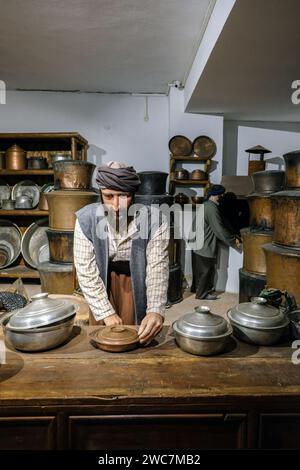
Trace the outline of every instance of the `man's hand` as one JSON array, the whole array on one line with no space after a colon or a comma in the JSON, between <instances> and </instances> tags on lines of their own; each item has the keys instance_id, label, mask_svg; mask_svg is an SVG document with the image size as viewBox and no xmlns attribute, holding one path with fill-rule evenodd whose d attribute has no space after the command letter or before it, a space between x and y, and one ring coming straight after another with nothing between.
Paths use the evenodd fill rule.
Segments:
<instances>
[{"instance_id":1,"label":"man's hand","mask_svg":"<svg viewBox=\"0 0 300 470\"><path fill-rule=\"evenodd\" d=\"M116 314L112 314L112 315L107 316L104 320L105 325L108 326L121 325L123 323L121 318Z\"/></svg>"},{"instance_id":2,"label":"man's hand","mask_svg":"<svg viewBox=\"0 0 300 470\"><path fill-rule=\"evenodd\" d=\"M238 251L242 252L242 246L243 248L242 241L238 238L236 238L235 241L236 247Z\"/></svg>"},{"instance_id":3,"label":"man's hand","mask_svg":"<svg viewBox=\"0 0 300 470\"><path fill-rule=\"evenodd\" d=\"M160 314L156 313L151 313L151 312L146 314L146 315L142 321L139 328L138 333L140 341L141 344L146 343L152 340L159 332L162 328L164 320L164 319Z\"/></svg>"}]
</instances>

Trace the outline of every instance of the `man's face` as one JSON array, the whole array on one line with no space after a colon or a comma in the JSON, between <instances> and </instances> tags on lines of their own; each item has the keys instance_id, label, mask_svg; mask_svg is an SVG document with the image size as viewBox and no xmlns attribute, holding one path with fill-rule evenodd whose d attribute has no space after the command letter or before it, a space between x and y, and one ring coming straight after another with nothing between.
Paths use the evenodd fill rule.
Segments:
<instances>
[{"instance_id":1,"label":"man's face","mask_svg":"<svg viewBox=\"0 0 300 470\"><path fill-rule=\"evenodd\" d=\"M222 198L223 200L224 194L223 192L222 194L218 195L217 198L217 202L220 202L221 200Z\"/></svg>"},{"instance_id":2,"label":"man's face","mask_svg":"<svg viewBox=\"0 0 300 470\"><path fill-rule=\"evenodd\" d=\"M124 211L128 209L132 202L133 197L131 193L127 193L109 189L102 189L101 192L103 204L107 207L108 211L112 211L119 218L120 212Z\"/></svg>"}]
</instances>

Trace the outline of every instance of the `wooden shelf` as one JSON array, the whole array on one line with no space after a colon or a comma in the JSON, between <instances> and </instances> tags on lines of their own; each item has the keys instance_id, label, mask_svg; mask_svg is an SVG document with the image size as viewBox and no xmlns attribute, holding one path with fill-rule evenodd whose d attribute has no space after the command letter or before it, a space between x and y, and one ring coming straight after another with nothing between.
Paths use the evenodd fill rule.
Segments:
<instances>
[{"instance_id":1,"label":"wooden shelf","mask_svg":"<svg viewBox=\"0 0 300 470\"><path fill-rule=\"evenodd\" d=\"M52 169L47 169L41 170L35 169L15 170L2 169L1 171L0 169L0 176L11 175L15 176L20 175L53 175L54 173Z\"/></svg>"},{"instance_id":2,"label":"wooden shelf","mask_svg":"<svg viewBox=\"0 0 300 470\"><path fill-rule=\"evenodd\" d=\"M196 185L206 185L210 182L207 180L185 180L171 179L170 182L174 184L183 185L187 185L191 186Z\"/></svg>"},{"instance_id":3,"label":"wooden shelf","mask_svg":"<svg viewBox=\"0 0 300 470\"><path fill-rule=\"evenodd\" d=\"M202 161L205 162L211 159L195 156L172 156L171 154L170 158L176 161L196 162Z\"/></svg>"},{"instance_id":4,"label":"wooden shelf","mask_svg":"<svg viewBox=\"0 0 300 470\"><path fill-rule=\"evenodd\" d=\"M39 271L28 267L23 265L19 265L17 266L5 268L0 270L0 278L17 278L38 279L40 278Z\"/></svg>"},{"instance_id":5,"label":"wooden shelf","mask_svg":"<svg viewBox=\"0 0 300 470\"><path fill-rule=\"evenodd\" d=\"M44 210L34 209L22 209L6 210L0 209L0 217L3 216L48 216L49 212Z\"/></svg>"}]
</instances>

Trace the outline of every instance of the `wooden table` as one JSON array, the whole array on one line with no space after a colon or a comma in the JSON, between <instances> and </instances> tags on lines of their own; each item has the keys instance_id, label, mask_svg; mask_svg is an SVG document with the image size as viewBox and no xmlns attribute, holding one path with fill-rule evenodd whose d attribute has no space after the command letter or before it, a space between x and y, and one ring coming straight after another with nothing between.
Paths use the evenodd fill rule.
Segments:
<instances>
[{"instance_id":1,"label":"wooden table","mask_svg":"<svg viewBox=\"0 0 300 470\"><path fill-rule=\"evenodd\" d=\"M52 351L30 354L7 349L6 364L0 365L0 449L33 449L58 448L87 449L216 448L300 448L300 365L293 365L291 358L294 351L289 344L266 348L253 346L233 340L225 354L207 358L190 355L180 350L176 345L167 325L152 345L122 354L108 353L94 348L89 342L89 333L98 327L74 327L74 334L69 343Z\"/></svg>"}]
</instances>

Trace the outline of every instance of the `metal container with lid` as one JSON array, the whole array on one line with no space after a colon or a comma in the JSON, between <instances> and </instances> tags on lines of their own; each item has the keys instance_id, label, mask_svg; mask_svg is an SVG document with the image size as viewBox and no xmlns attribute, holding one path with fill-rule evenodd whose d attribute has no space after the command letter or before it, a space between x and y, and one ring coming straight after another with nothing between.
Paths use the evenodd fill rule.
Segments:
<instances>
[{"instance_id":1,"label":"metal container with lid","mask_svg":"<svg viewBox=\"0 0 300 470\"><path fill-rule=\"evenodd\" d=\"M47 293L42 293L32 296L32 302L23 308L15 310L9 320L7 326L16 330L24 330L38 328L44 326L48 326L71 317L77 312L78 306L65 299L57 299L49 298Z\"/></svg>"},{"instance_id":2,"label":"metal container with lid","mask_svg":"<svg viewBox=\"0 0 300 470\"><path fill-rule=\"evenodd\" d=\"M195 307L195 311L185 315L173 323L173 329L176 341L180 347L180 348L189 353L197 355L202 355L206 356L220 353L224 350L232 333L232 328L225 319L218 315L211 313L209 307L205 306Z\"/></svg>"},{"instance_id":3,"label":"metal container with lid","mask_svg":"<svg viewBox=\"0 0 300 470\"><path fill-rule=\"evenodd\" d=\"M138 173L141 183L137 192L137 194L144 195L161 195L165 194L166 190L166 184L168 173L163 172L159 171L144 171Z\"/></svg>"},{"instance_id":4,"label":"metal container with lid","mask_svg":"<svg viewBox=\"0 0 300 470\"><path fill-rule=\"evenodd\" d=\"M253 297L250 302L241 303L228 311L228 317L232 325L234 335L245 342L260 345L270 345L278 342L282 340L287 331L289 320L282 310L267 304L267 300L262 297Z\"/></svg>"},{"instance_id":5,"label":"metal container with lid","mask_svg":"<svg viewBox=\"0 0 300 470\"><path fill-rule=\"evenodd\" d=\"M94 331L91 335L91 341L94 346L100 349L111 352L122 352L131 350L139 346L139 338L137 330L133 327L121 325L117 325L115 326L109 326L103 327L98 330Z\"/></svg>"},{"instance_id":6,"label":"metal container with lid","mask_svg":"<svg viewBox=\"0 0 300 470\"><path fill-rule=\"evenodd\" d=\"M11 170L22 170L26 169L26 152L20 147L16 144L15 144L6 150L6 169Z\"/></svg>"}]
</instances>

